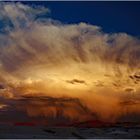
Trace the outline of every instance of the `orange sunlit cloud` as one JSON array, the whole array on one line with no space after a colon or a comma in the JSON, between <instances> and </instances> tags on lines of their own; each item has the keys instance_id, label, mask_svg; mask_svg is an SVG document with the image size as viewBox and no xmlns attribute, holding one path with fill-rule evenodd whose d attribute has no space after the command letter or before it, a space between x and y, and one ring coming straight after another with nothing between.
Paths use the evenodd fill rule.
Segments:
<instances>
[{"instance_id":1,"label":"orange sunlit cloud","mask_svg":"<svg viewBox=\"0 0 140 140\"><path fill-rule=\"evenodd\" d=\"M8 3L3 5L4 9L0 14L2 18L7 18L13 22L14 27L13 31L9 29L7 34L0 34L0 40L1 44L0 49L0 97L14 102L21 99L27 100L26 105L19 107L17 102L17 110L24 111L31 117L43 116L49 118L57 118L59 114L61 117L66 119L68 118L73 120L100 119L110 121L114 121L128 114L135 113L140 114L140 104L139 100L140 86L140 40L124 33L108 34L102 32L100 27L85 23L73 24L64 24L57 21L56 22L46 19L43 21L39 20L35 20L36 15L40 13L48 12L48 10L41 7L33 8L20 3L12 4ZM27 24L23 29L22 27L22 23L18 16ZM43 97L46 103L43 103L43 99L39 99ZM31 15L26 14L30 11ZM67 102L62 99L67 99ZM0 106L1 109L5 106Z\"/></svg>"}]
</instances>

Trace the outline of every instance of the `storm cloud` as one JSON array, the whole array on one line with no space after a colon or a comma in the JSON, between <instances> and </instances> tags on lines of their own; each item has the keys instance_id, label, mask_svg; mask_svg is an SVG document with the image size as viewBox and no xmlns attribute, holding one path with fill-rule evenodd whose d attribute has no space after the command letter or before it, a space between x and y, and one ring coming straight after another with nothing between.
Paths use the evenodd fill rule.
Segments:
<instances>
[{"instance_id":1,"label":"storm cloud","mask_svg":"<svg viewBox=\"0 0 140 140\"><path fill-rule=\"evenodd\" d=\"M7 98L12 100L13 98L20 97L27 95L31 95L37 97L44 95L55 98L60 98L64 97L77 99L83 104L92 112L97 114L100 119L115 120L126 113L127 116L127 111L123 108L125 103L130 101L132 90L134 94L133 100L138 100L140 96L139 97L140 87L139 89L140 82L140 78L139 74L140 70L140 39L124 33L104 33L100 27L82 22L77 24L65 24L61 22L47 17L47 15L50 11L48 8L40 6L31 6L20 3L5 2L7 3L0 3L0 21L4 22L0 34L0 77L1 83L0 88L1 98ZM140 112L138 108L139 104L130 105L128 113L135 112ZM32 111L26 108L31 114ZM5 85L5 90L4 87L1 85ZM78 115L80 118L80 113Z\"/></svg>"}]
</instances>

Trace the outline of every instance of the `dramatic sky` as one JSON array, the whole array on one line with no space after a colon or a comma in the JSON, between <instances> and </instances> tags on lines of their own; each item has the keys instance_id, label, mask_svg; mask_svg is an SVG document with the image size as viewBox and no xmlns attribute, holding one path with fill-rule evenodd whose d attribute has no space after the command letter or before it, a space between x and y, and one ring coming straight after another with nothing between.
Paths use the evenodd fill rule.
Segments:
<instances>
[{"instance_id":1,"label":"dramatic sky","mask_svg":"<svg viewBox=\"0 0 140 140\"><path fill-rule=\"evenodd\" d=\"M0 2L0 121L18 121L36 120L48 124L63 122L83 121L87 120L120 121L135 121L140 122L140 35L140 19L140 2Z\"/></svg>"}]
</instances>

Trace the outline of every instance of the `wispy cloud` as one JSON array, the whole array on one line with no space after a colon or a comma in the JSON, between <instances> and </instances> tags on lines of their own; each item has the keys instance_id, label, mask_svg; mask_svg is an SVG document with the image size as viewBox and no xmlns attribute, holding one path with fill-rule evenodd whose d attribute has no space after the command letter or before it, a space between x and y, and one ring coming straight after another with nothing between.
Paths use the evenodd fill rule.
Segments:
<instances>
[{"instance_id":1,"label":"wispy cloud","mask_svg":"<svg viewBox=\"0 0 140 140\"><path fill-rule=\"evenodd\" d=\"M126 91L131 92L133 86L136 94L135 99L139 98L139 86L140 82L138 74L140 70L140 40L137 38L124 33L115 33L111 34L103 32L100 27L82 22L78 24L64 24L58 21L48 18L40 18L40 15L49 13L49 9L41 6L33 6L25 5L19 2L15 3L5 2L7 3L0 3L0 20L6 24L3 27L3 31L0 35L0 79L2 84L0 88L1 98L12 98L30 94L36 96L42 94L59 97L62 96L77 98L88 108L97 114L101 117L109 119L111 118L116 118L124 113L121 104L120 106L120 101L124 100ZM129 108L130 112L140 112L138 108L133 106ZM2 85L6 85L4 90ZM116 112L113 111L115 107ZM97 83L99 83L97 87Z\"/></svg>"}]
</instances>

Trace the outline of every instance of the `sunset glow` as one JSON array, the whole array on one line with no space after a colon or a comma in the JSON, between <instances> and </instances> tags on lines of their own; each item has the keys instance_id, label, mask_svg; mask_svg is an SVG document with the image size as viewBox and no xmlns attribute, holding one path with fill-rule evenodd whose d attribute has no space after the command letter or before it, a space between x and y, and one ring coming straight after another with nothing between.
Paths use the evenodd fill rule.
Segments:
<instances>
[{"instance_id":1,"label":"sunset glow","mask_svg":"<svg viewBox=\"0 0 140 140\"><path fill-rule=\"evenodd\" d=\"M82 22L73 24L68 24L45 17L39 18L40 15L46 15L51 11L47 7L39 6L34 6L18 3L0 3L0 19L7 20L7 26L3 29L5 33L0 33L0 110L4 108L7 112L13 108L15 112L22 112L28 118L38 118L43 117L46 124L64 121L82 121L96 119L111 122L121 121L124 118L131 121L140 121L139 117L134 120L131 116L140 116L140 42L139 38L129 35L126 33L106 33L102 31L101 27Z\"/></svg>"}]
</instances>

